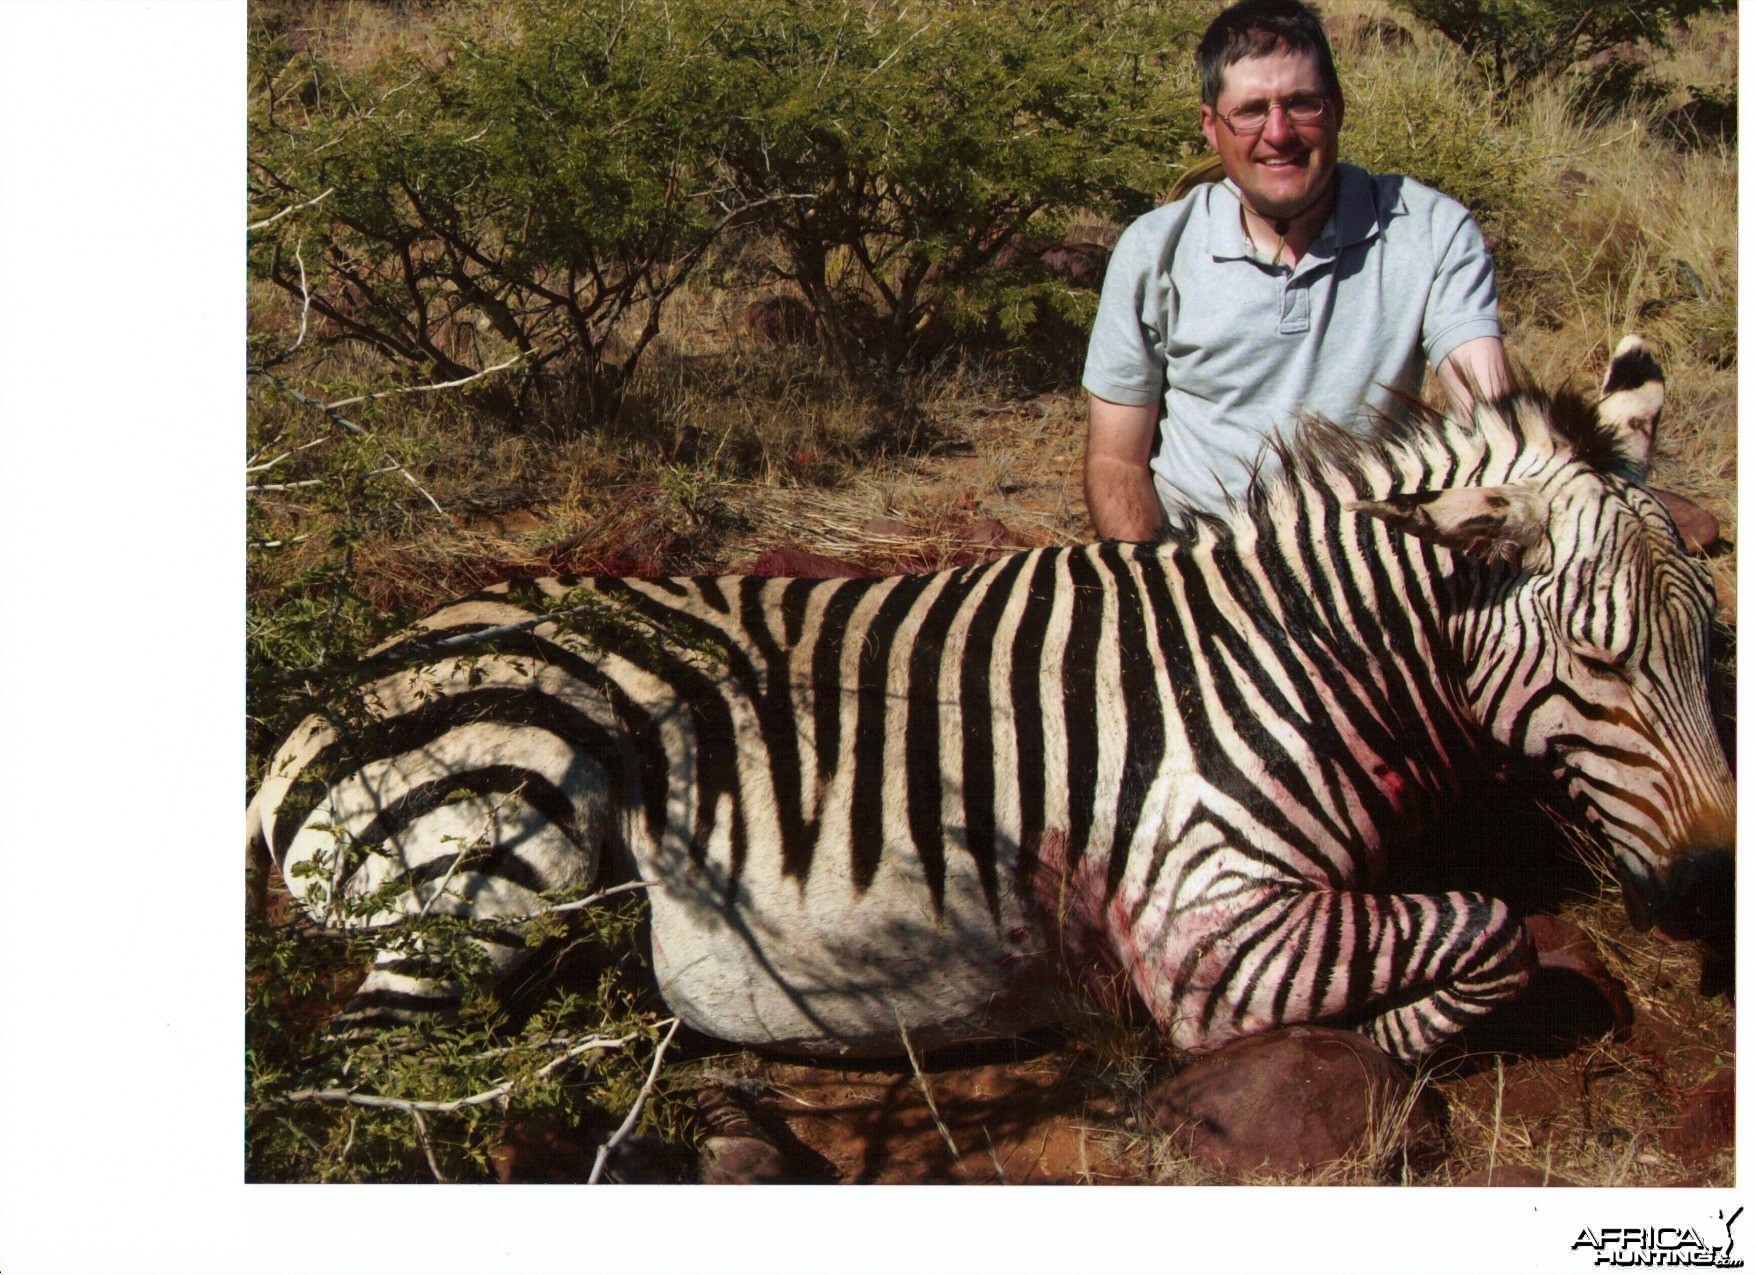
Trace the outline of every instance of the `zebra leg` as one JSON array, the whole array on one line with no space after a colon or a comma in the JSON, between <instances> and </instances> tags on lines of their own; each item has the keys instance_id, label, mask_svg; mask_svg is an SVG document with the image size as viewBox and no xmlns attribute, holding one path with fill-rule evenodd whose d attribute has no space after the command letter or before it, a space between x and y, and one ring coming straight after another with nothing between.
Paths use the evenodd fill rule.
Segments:
<instances>
[{"instance_id":1,"label":"zebra leg","mask_svg":"<svg viewBox=\"0 0 1755 1275\"><path fill-rule=\"evenodd\" d=\"M1350 1022L1392 1056L1412 1063L1525 988L1535 965L1535 950L1521 921L1500 901L1475 893L1373 895L1346 891L1277 889L1258 893L1251 904L1228 907L1226 923L1187 959L1174 1005L1171 1034L1176 1043L1205 1049L1245 1034L1296 1022Z\"/></svg>"},{"instance_id":2,"label":"zebra leg","mask_svg":"<svg viewBox=\"0 0 1755 1275\"><path fill-rule=\"evenodd\" d=\"M470 721L414 750L367 763L324 787L321 799L305 810L281 804L278 790L262 814L269 845L279 844L282 875L295 898L319 923L342 929L380 930L384 935L372 968L331 1029L346 1033L455 1009L466 982L498 983L528 958L523 924L549 907L544 895L594 883L609 815L607 775L591 756L555 734L524 725ZM471 933L460 943L433 940L422 932L447 919L468 924Z\"/></svg>"},{"instance_id":3,"label":"zebra leg","mask_svg":"<svg viewBox=\"0 0 1755 1275\"><path fill-rule=\"evenodd\" d=\"M1365 1008L1373 1012L1360 1029L1388 1053L1411 1063L1525 990L1536 966L1536 951L1521 920L1500 901L1481 894L1454 892L1442 895L1347 896L1360 901L1369 929L1372 1000Z\"/></svg>"}]
</instances>

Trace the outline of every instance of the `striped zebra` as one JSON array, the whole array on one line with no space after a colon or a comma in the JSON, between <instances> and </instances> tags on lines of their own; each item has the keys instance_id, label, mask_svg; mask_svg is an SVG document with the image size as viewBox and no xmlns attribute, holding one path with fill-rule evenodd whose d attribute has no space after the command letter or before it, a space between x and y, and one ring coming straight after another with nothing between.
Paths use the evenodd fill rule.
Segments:
<instances>
[{"instance_id":1,"label":"striped zebra","mask_svg":"<svg viewBox=\"0 0 1755 1275\"><path fill-rule=\"evenodd\" d=\"M317 916L379 926L416 912L499 923L480 948L497 976L526 956L517 927L557 892L649 881L654 969L665 1000L688 1025L717 1038L823 1055L875 1054L1023 1031L1061 1017L1077 989L1138 998L1175 1046L1197 1050L1289 1022L1350 1024L1402 1059L1414 1060L1524 987L1536 956L1523 925L1502 902L1476 893L1378 894L1371 884L1475 768L1513 757L1537 762L1616 867L1633 920L1724 947L1730 942L1733 788L1705 695L1713 586L1643 482L1663 395L1662 371L1632 337L1616 353L1601 402L1519 388L1455 422L1432 413L1369 438L1309 420L1226 516L1187 515L1160 543L1038 549L947 572L882 579L542 579L503 584L447 607L374 657L384 668L348 712L310 717L285 742L250 808L253 843L271 852L290 890ZM345 1020L363 1022L443 1006L459 987L388 942Z\"/></svg>"}]
</instances>

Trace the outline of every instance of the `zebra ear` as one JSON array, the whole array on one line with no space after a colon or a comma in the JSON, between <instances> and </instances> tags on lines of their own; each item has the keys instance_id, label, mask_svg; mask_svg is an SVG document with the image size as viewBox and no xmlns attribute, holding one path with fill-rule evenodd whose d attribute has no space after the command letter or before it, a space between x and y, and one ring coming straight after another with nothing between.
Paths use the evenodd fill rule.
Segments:
<instances>
[{"instance_id":1,"label":"zebra ear","mask_svg":"<svg viewBox=\"0 0 1755 1275\"><path fill-rule=\"evenodd\" d=\"M1546 554L1548 505L1536 491L1522 484L1487 488L1467 487L1393 495L1382 501L1357 501L1350 507L1357 512L1379 519L1398 530L1485 563L1537 568Z\"/></svg>"},{"instance_id":2,"label":"zebra ear","mask_svg":"<svg viewBox=\"0 0 1755 1275\"><path fill-rule=\"evenodd\" d=\"M1655 431L1666 398L1662 368L1648 345L1638 335L1627 335L1616 347L1602 387L1603 396L1596 408L1598 423L1609 431L1619 452L1638 469L1641 481L1648 467L1655 440Z\"/></svg>"}]
</instances>

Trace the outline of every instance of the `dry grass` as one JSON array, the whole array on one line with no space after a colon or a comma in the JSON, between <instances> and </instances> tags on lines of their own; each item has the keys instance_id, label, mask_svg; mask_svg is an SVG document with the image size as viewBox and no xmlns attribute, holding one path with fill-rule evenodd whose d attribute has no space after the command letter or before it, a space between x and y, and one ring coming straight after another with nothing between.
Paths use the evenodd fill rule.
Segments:
<instances>
[{"instance_id":1,"label":"dry grass","mask_svg":"<svg viewBox=\"0 0 1755 1275\"><path fill-rule=\"evenodd\" d=\"M1650 113L1578 124L1558 90L1538 95L1522 127L1539 175L1532 189L1543 192L1521 219L1520 267L1503 284L1510 350L1544 384L1593 381L1620 335L1635 330L1650 338L1664 364L1670 393L1653 473L1653 482L1691 497L1719 519L1726 542L1737 542L1736 501L1736 181L1736 153L1715 148L1683 152L1653 135ZM1726 613L1735 614L1735 549L1714 559L1715 577Z\"/></svg>"},{"instance_id":2,"label":"dry grass","mask_svg":"<svg viewBox=\"0 0 1755 1275\"><path fill-rule=\"evenodd\" d=\"M503 7L480 0L402 0L398 3L384 3L373 0L251 0L253 24L286 40L293 49L310 52L350 73L358 73L391 58L408 54L424 65L440 65L450 50L449 32L458 28L485 34L504 27Z\"/></svg>"}]
</instances>

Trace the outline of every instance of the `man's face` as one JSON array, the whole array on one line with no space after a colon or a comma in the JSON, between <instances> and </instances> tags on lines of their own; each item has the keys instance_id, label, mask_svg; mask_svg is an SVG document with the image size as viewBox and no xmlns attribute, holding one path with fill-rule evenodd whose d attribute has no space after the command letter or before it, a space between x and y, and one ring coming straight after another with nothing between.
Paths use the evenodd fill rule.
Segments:
<instances>
[{"instance_id":1,"label":"man's face","mask_svg":"<svg viewBox=\"0 0 1755 1275\"><path fill-rule=\"evenodd\" d=\"M1316 203L1329 182L1335 166L1342 107L1338 94L1330 94L1324 84L1314 54L1277 50L1268 54L1243 58L1224 69L1216 106L1200 105L1201 129L1220 156L1225 174L1242 192L1247 204L1263 217L1292 219ZM1248 105L1264 106L1309 97L1325 98L1329 104L1319 121L1295 126L1283 109L1270 109L1265 127L1256 135L1238 135L1222 117Z\"/></svg>"}]
</instances>

